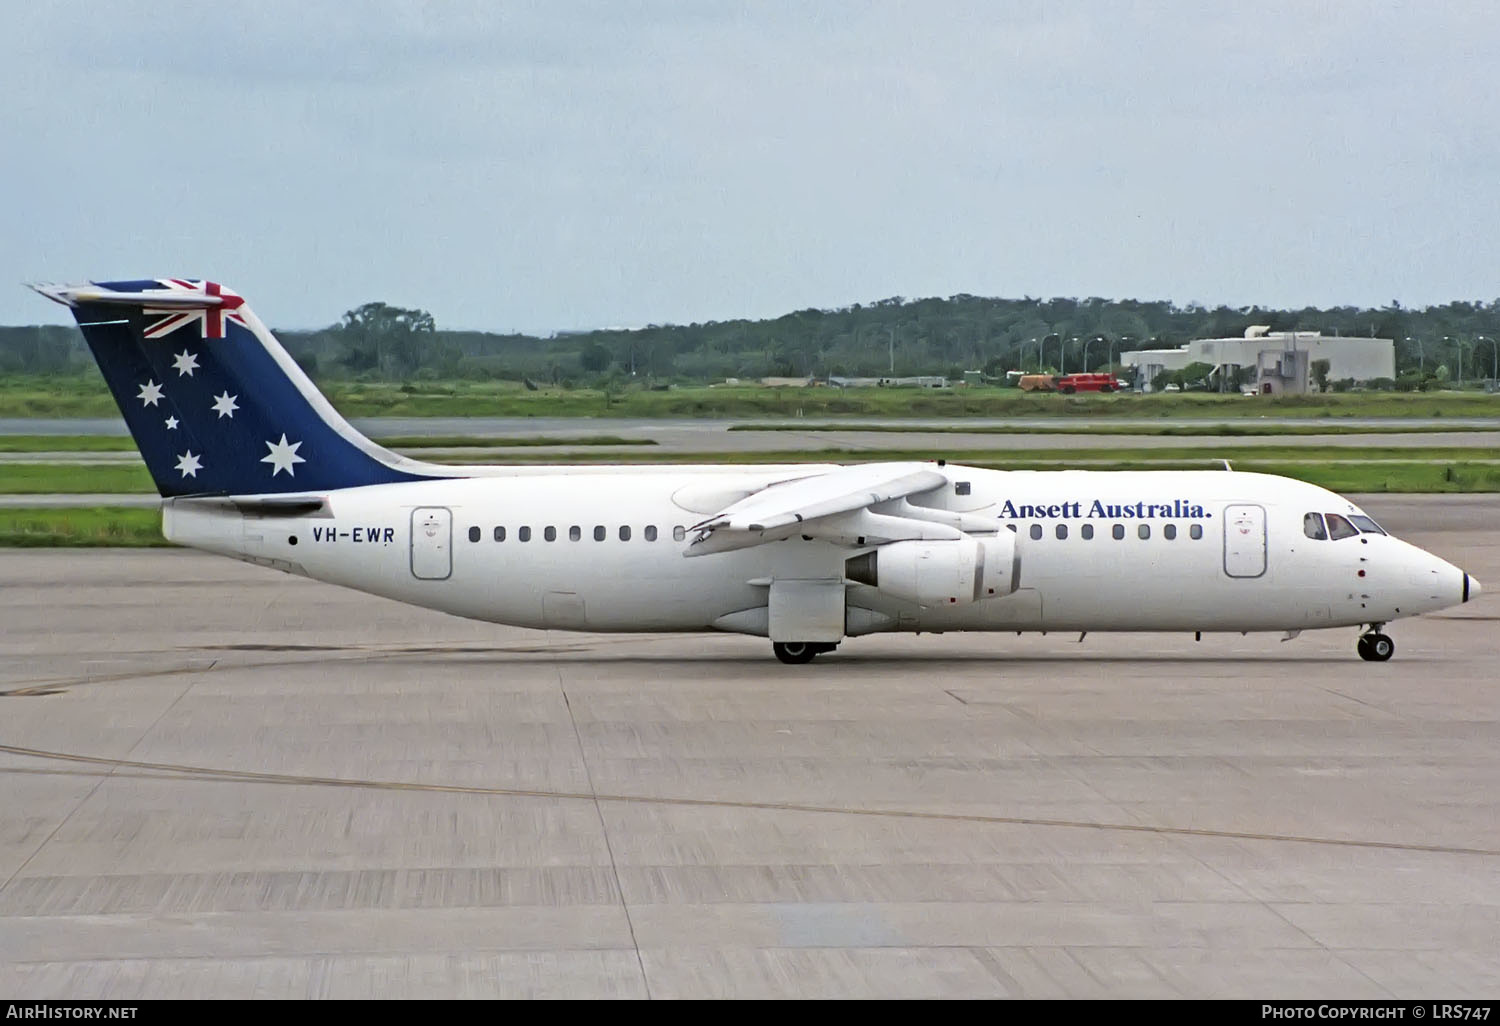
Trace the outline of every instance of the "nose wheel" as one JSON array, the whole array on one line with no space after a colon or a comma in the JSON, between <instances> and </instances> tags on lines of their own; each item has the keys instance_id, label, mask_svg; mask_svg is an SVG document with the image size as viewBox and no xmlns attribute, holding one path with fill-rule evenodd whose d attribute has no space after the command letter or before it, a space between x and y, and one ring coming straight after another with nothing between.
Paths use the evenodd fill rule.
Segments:
<instances>
[{"instance_id":1,"label":"nose wheel","mask_svg":"<svg viewBox=\"0 0 1500 1026\"><path fill-rule=\"evenodd\" d=\"M1377 630L1373 630L1359 637L1357 644L1357 652L1363 660L1382 662L1389 660L1394 653L1395 647L1392 639Z\"/></svg>"}]
</instances>

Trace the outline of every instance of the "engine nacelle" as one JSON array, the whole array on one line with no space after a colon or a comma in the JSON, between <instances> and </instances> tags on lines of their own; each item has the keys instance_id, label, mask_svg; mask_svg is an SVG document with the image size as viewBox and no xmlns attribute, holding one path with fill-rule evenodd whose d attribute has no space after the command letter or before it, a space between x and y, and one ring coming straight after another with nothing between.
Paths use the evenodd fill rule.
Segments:
<instances>
[{"instance_id":1,"label":"engine nacelle","mask_svg":"<svg viewBox=\"0 0 1500 1026\"><path fill-rule=\"evenodd\" d=\"M1014 533L1004 529L994 536L966 536L958 540L893 542L846 561L846 577L877 588L884 593L925 606L963 605L1012 593L1019 584L1019 564Z\"/></svg>"}]
</instances>

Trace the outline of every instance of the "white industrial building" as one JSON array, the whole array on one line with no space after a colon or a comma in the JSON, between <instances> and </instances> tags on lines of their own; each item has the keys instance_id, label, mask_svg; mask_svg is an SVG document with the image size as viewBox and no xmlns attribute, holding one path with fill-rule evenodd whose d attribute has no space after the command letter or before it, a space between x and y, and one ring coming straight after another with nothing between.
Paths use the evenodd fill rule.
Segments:
<instances>
[{"instance_id":1,"label":"white industrial building","mask_svg":"<svg viewBox=\"0 0 1500 1026\"><path fill-rule=\"evenodd\" d=\"M1253 372L1243 386L1260 394L1303 393L1316 390L1310 365L1317 360L1329 360L1328 381L1353 379L1356 383L1395 377L1394 340L1388 339L1323 335L1317 332L1270 332L1268 326L1251 326L1241 338L1196 339L1176 349L1126 351L1121 354L1122 365L1137 369L1137 386L1148 392L1159 373L1181 370L1193 363L1210 364L1217 374L1244 367Z\"/></svg>"}]
</instances>

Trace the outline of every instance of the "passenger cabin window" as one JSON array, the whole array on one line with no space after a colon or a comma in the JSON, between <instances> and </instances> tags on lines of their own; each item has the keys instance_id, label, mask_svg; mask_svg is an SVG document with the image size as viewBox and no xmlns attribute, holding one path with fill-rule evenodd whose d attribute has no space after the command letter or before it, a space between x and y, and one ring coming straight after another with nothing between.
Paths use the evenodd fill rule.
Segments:
<instances>
[{"instance_id":1,"label":"passenger cabin window","mask_svg":"<svg viewBox=\"0 0 1500 1026\"><path fill-rule=\"evenodd\" d=\"M531 539L531 528L528 526L521 526L518 530L518 540L521 542L529 542Z\"/></svg>"},{"instance_id":2,"label":"passenger cabin window","mask_svg":"<svg viewBox=\"0 0 1500 1026\"><path fill-rule=\"evenodd\" d=\"M649 525L645 527L644 533L644 537L647 542L653 542L657 540L658 534L657 529L655 525Z\"/></svg>"},{"instance_id":3,"label":"passenger cabin window","mask_svg":"<svg viewBox=\"0 0 1500 1026\"><path fill-rule=\"evenodd\" d=\"M1034 540L1040 540L1043 535L1043 527L1039 524L1033 524L1030 528L1030 537Z\"/></svg>"},{"instance_id":4,"label":"passenger cabin window","mask_svg":"<svg viewBox=\"0 0 1500 1026\"><path fill-rule=\"evenodd\" d=\"M1202 525L1198 524L1192 524L1190 527L1189 534L1191 539L1196 540L1203 538L1203 532Z\"/></svg>"},{"instance_id":5,"label":"passenger cabin window","mask_svg":"<svg viewBox=\"0 0 1500 1026\"><path fill-rule=\"evenodd\" d=\"M569 527L569 540L575 542L581 540L581 528L576 525Z\"/></svg>"},{"instance_id":6,"label":"passenger cabin window","mask_svg":"<svg viewBox=\"0 0 1500 1026\"><path fill-rule=\"evenodd\" d=\"M1151 535L1151 530L1149 525L1145 524L1138 525L1138 538L1145 540L1149 539Z\"/></svg>"},{"instance_id":7,"label":"passenger cabin window","mask_svg":"<svg viewBox=\"0 0 1500 1026\"><path fill-rule=\"evenodd\" d=\"M1345 538L1357 536L1358 530L1345 518L1337 514L1327 514L1326 519L1329 536L1332 540L1340 540Z\"/></svg>"},{"instance_id":8,"label":"passenger cabin window","mask_svg":"<svg viewBox=\"0 0 1500 1026\"><path fill-rule=\"evenodd\" d=\"M1094 533L1094 528L1092 524L1084 524L1081 528L1081 537L1085 540L1092 540Z\"/></svg>"},{"instance_id":9,"label":"passenger cabin window","mask_svg":"<svg viewBox=\"0 0 1500 1026\"><path fill-rule=\"evenodd\" d=\"M1059 540L1066 540L1068 536L1068 527L1064 524L1057 524L1055 530L1055 537Z\"/></svg>"},{"instance_id":10,"label":"passenger cabin window","mask_svg":"<svg viewBox=\"0 0 1500 1026\"><path fill-rule=\"evenodd\" d=\"M1115 524L1112 528L1112 537L1116 540L1123 540L1125 533L1124 526L1120 524Z\"/></svg>"},{"instance_id":11,"label":"passenger cabin window","mask_svg":"<svg viewBox=\"0 0 1500 1026\"><path fill-rule=\"evenodd\" d=\"M1349 518L1352 522L1362 533L1386 535L1387 533L1381 528L1370 517L1359 515L1351 515Z\"/></svg>"},{"instance_id":12,"label":"passenger cabin window","mask_svg":"<svg viewBox=\"0 0 1500 1026\"><path fill-rule=\"evenodd\" d=\"M1315 512L1309 512L1304 515L1304 534L1309 538L1315 540L1327 540L1328 536L1322 516Z\"/></svg>"},{"instance_id":13,"label":"passenger cabin window","mask_svg":"<svg viewBox=\"0 0 1500 1026\"><path fill-rule=\"evenodd\" d=\"M606 527L597 524L593 530L593 537L596 542L601 542L605 540L606 536Z\"/></svg>"},{"instance_id":14,"label":"passenger cabin window","mask_svg":"<svg viewBox=\"0 0 1500 1026\"><path fill-rule=\"evenodd\" d=\"M631 528L628 526L621 526L619 529L619 540L623 542L631 540Z\"/></svg>"},{"instance_id":15,"label":"passenger cabin window","mask_svg":"<svg viewBox=\"0 0 1500 1026\"><path fill-rule=\"evenodd\" d=\"M468 530L468 537L471 542L478 542L481 536L481 532L479 526L471 526Z\"/></svg>"},{"instance_id":16,"label":"passenger cabin window","mask_svg":"<svg viewBox=\"0 0 1500 1026\"><path fill-rule=\"evenodd\" d=\"M557 532L555 526L548 526L544 528L543 536L545 541L550 542L554 542L557 537Z\"/></svg>"},{"instance_id":17,"label":"passenger cabin window","mask_svg":"<svg viewBox=\"0 0 1500 1026\"><path fill-rule=\"evenodd\" d=\"M1167 540L1175 540L1177 533L1177 529L1175 524L1166 524L1163 528L1163 537Z\"/></svg>"},{"instance_id":18,"label":"passenger cabin window","mask_svg":"<svg viewBox=\"0 0 1500 1026\"><path fill-rule=\"evenodd\" d=\"M496 526L493 531L493 537L495 542L504 542L506 538L506 528L502 526Z\"/></svg>"},{"instance_id":19,"label":"passenger cabin window","mask_svg":"<svg viewBox=\"0 0 1500 1026\"><path fill-rule=\"evenodd\" d=\"M685 529L682 525L673 526L673 540L678 542L685 540Z\"/></svg>"}]
</instances>

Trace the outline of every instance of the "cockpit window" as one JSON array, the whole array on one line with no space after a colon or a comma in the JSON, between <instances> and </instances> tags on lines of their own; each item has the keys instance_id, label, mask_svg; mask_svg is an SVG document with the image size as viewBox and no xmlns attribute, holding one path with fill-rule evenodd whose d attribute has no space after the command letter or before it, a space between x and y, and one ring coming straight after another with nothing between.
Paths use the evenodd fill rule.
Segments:
<instances>
[{"instance_id":1,"label":"cockpit window","mask_svg":"<svg viewBox=\"0 0 1500 1026\"><path fill-rule=\"evenodd\" d=\"M1330 538L1334 540L1357 536L1358 531L1345 517L1331 513L1326 515L1327 526Z\"/></svg>"},{"instance_id":2,"label":"cockpit window","mask_svg":"<svg viewBox=\"0 0 1500 1026\"><path fill-rule=\"evenodd\" d=\"M1361 515L1351 515L1349 518L1353 523L1362 533L1386 535L1387 533L1369 517Z\"/></svg>"},{"instance_id":3,"label":"cockpit window","mask_svg":"<svg viewBox=\"0 0 1500 1026\"><path fill-rule=\"evenodd\" d=\"M1315 512L1309 512L1304 515L1304 533L1308 538L1316 540L1326 540L1328 536L1322 516Z\"/></svg>"}]
</instances>

